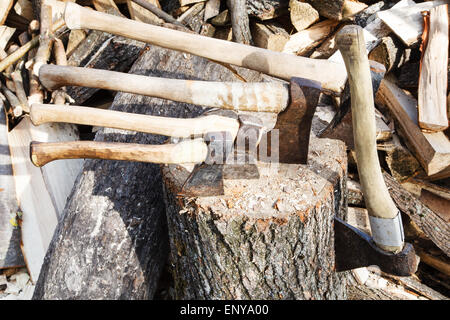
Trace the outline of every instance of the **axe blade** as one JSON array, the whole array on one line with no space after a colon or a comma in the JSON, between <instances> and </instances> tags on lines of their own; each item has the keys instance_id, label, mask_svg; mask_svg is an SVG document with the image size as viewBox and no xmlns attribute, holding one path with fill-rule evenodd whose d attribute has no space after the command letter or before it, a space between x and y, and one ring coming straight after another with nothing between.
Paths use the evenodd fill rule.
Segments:
<instances>
[{"instance_id":1,"label":"axe blade","mask_svg":"<svg viewBox=\"0 0 450 320\"><path fill-rule=\"evenodd\" d=\"M202 197L224 195L223 178L223 164L211 164L203 163L196 165L184 184L179 195L183 196L192 197Z\"/></svg>"},{"instance_id":2,"label":"axe blade","mask_svg":"<svg viewBox=\"0 0 450 320\"><path fill-rule=\"evenodd\" d=\"M279 146L268 146L268 151L271 155L274 147L279 147L279 162L291 164L306 164L308 156L310 135L312 121L322 88L320 83L316 81L293 77L290 82L290 103L287 109L279 114L276 125L273 130L278 130L279 134ZM268 134L268 141L271 141L271 131Z\"/></svg>"},{"instance_id":3,"label":"axe blade","mask_svg":"<svg viewBox=\"0 0 450 320\"><path fill-rule=\"evenodd\" d=\"M384 251L377 247L371 237L358 229L348 224L335 216L334 220L335 242L335 261L336 271L339 272L372 265L376 265L384 272L398 276L409 276L413 274L417 271L418 263L413 246L409 243L406 243L402 251L396 254Z\"/></svg>"}]
</instances>

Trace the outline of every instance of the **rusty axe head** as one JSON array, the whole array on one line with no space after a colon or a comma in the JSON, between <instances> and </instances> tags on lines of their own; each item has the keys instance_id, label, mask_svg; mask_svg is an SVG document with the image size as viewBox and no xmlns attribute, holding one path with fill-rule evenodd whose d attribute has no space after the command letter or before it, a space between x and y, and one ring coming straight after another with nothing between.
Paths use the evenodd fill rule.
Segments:
<instances>
[{"instance_id":1,"label":"rusty axe head","mask_svg":"<svg viewBox=\"0 0 450 320\"><path fill-rule=\"evenodd\" d=\"M239 120L240 126L235 138L230 132L225 131L211 132L205 135L204 139L208 146L208 154L204 163L196 165L184 184L179 195L188 196L215 196L224 194L223 179L255 179L259 178L259 173L256 163L256 152L263 130L262 122L256 117L248 115L239 115L235 112L230 110L215 110L205 113L230 117Z\"/></svg>"}]
</instances>

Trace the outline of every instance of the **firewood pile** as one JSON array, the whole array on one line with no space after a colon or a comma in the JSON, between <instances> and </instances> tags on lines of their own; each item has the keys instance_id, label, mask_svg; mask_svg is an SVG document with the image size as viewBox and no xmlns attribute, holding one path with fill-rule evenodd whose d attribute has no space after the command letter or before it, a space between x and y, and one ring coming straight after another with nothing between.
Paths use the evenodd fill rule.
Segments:
<instances>
[{"instance_id":1,"label":"firewood pile","mask_svg":"<svg viewBox=\"0 0 450 320\"><path fill-rule=\"evenodd\" d=\"M0 156L0 299L31 299L35 285L41 288L35 292L35 298L46 298L41 282L52 281L48 247L59 253L57 241L67 235L62 223L64 212L77 211L69 199L75 199L88 164L82 159L53 162L39 168L30 163L30 141L49 142L93 141L109 134L98 126L66 123L45 123L38 126L29 118L32 104L75 105L104 109L128 103L140 104L139 98L133 98L104 86L92 87L67 83L55 77L50 81L43 71L48 65L69 66L148 75L147 71L140 69L139 59L149 50L163 56L152 44L96 30L71 28L64 13L66 2L74 2L91 10L183 32L261 48L290 55L345 65L335 37L346 25L357 25L362 28L369 59L385 67L384 77L374 94L376 125L376 147L385 182L391 197L401 214L406 242L411 243L420 259L418 271L410 277L399 277L388 274L373 266L354 269L349 275L347 299L370 299L437 300L450 298L450 163L449 26L449 1L303 0L64 0L0 0L0 105L2 109L0 143L4 149ZM336 139L345 142L348 162L345 197L348 206L346 222L371 235L369 217L358 173L350 102L343 97L351 93L347 86L342 97L323 90L314 116L311 135L323 139ZM160 277L159 285L154 284L153 293L136 296L146 298L173 299L173 280L167 266L157 267ZM262 73L242 73L240 68L226 62L216 61L238 81L275 81L269 70L253 69ZM192 59L187 53L168 61L180 63L180 71ZM185 78L184 74L168 71L161 76ZM238 66L252 69L256 62ZM190 109L188 115L198 115L198 109ZM319 68L321 76L332 71ZM100 172L107 168L91 166ZM127 137L116 141L130 142ZM159 250L170 250L164 244ZM97 234L104 229L95 227ZM186 117L181 113L173 116Z\"/></svg>"}]
</instances>

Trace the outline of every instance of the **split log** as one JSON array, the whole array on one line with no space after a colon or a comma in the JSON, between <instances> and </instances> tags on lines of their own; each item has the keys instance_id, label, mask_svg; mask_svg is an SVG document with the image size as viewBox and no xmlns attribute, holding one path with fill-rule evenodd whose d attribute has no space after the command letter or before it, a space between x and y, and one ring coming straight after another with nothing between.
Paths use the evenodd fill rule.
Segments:
<instances>
[{"instance_id":1,"label":"split log","mask_svg":"<svg viewBox=\"0 0 450 320\"><path fill-rule=\"evenodd\" d=\"M401 183L415 176L423 170L417 159L413 156L409 150L400 143L398 136L394 135L392 141L379 145L378 149L386 152L385 160L391 173L395 180Z\"/></svg>"},{"instance_id":2,"label":"split log","mask_svg":"<svg viewBox=\"0 0 450 320\"><path fill-rule=\"evenodd\" d=\"M233 41L240 43L249 45L253 45L252 36L250 30L249 20L248 15L246 11L246 0L227 0L227 5L230 10L232 27L233 37Z\"/></svg>"},{"instance_id":3,"label":"split log","mask_svg":"<svg viewBox=\"0 0 450 320\"><path fill-rule=\"evenodd\" d=\"M357 1L341 0L305 0L309 3L318 11L321 16L331 19L336 20L341 20L347 17L352 16L361 11L368 6L363 3Z\"/></svg>"},{"instance_id":4,"label":"split log","mask_svg":"<svg viewBox=\"0 0 450 320\"><path fill-rule=\"evenodd\" d=\"M152 12L131 0L127 0L127 5L131 18L135 20L143 22L152 24L156 24L158 25L163 23L163 20L159 18L153 13ZM157 8L161 8L158 0L150 0L152 1L144 0L147 2L157 7Z\"/></svg>"},{"instance_id":5,"label":"split log","mask_svg":"<svg viewBox=\"0 0 450 320\"><path fill-rule=\"evenodd\" d=\"M219 0L209 0L206 2L205 9L204 20L207 21L212 18L216 16L220 13L220 7L221 1Z\"/></svg>"},{"instance_id":6,"label":"split log","mask_svg":"<svg viewBox=\"0 0 450 320\"><path fill-rule=\"evenodd\" d=\"M309 165L279 165L279 171L267 164L258 164L261 177L257 180L224 180L225 195L216 197L185 198L177 196L189 172L176 166L163 166L165 197L171 249L170 260L175 282L176 299L346 299L346 272L334 273L334 255L333 216L345 216L345 186L347 162L344 143L334 140L311 138Z\"/></svg>"},{"instance_id":7,"label":"split log","mask_svg":"<svg viewBox=\"0 0 450 320\"><path fill-rule=\"evenodd\" d=\"M423 31L423 22L421 12L429 10L434 7L450 3L448 0L437 0L420 3L401 8L394 7L391 9L378 12L377 15L406 45L408 47L412 46L418 42L419 38Z\"/></svg>"},{"instance_id":8,"label":"split log","mask_svg":"<svg viewBox=\"0 0 450 320\"><path fill-rule=\"evenodd\" d=\"M17 29L6 26L0 26L0 49L5 50L10 40L14 34L16 30Z\"/></svg>"},{"instance_id":9,"label":"split log","mask_svg":"<svg viewBox=\"0 0 450 320\"><path fill-rule=\"evenodd\" d=\"M317 46L332 33L339 23L339 22L332 20L326 20L316 24L309 28L296 33L292 35L289 40L286 44L282 52L287 53L296 54L301 56L306 54Z\"/></svg>"},{"instance_id":10,"label":"split log","mask_svg":"<svg viewBox=\"0 0 450 320\"><path fill-rule=\"evenodd\" d=\"M446 171L450 166L450 141L443 132L427 133L422 132L418 126L417 119L417 101L411 96L396 86L393 79L384 78L376 95L376 102L378 106L383 107L390 113L396 124L396 128L399 133L404 139L406 144L410 150L416 157L429 176Z\"/></svg>"},{"instance_id":11,"label":"split log","mask_svg":"<svg viewBox=\"0 0 450 320\"><path fill-rule=\"evenodd\" d=\"M387 73L393 69L399 68L403 65L408 62L411 56L411 49L405 48L404 44L400 41L397 37L389 35L388 37L383 37L378 45L371 51L369 55L369 59L376 61L384 65Z\"/></svg>"},{"instance_id":12,"label":"split log","mask_svg":"<svg viewBox=\"0 0 450 320\"><path fill-rule=\"evenodd\" d=\"M33 12L32 5L30 0L18 0L14 6L14 11L19 15L30 21L32 21L34 17Z\"/></svg>"},{"instance_id":13,"label":"split log","mask_svg":"<svg viewBox=\"0 0 450 320\"><path fill-rule=\"evenodd\" d=\"M14 0L5 0L0 3L0 25L2 25L5 21L8 15L8 14L12 7L14 2Z\"/></svg>"},{"instance_id":14,"label":"split log","mask_svg":"<svg viewBox=\"0 0 450 320\"><path fill-rule=\"evenodd\" d=\"M182 14L177 20L180 23L186 26L187 26L196 33L199 33L204 22L203 20L204 10L204 6L205 6L204 2L199 2L191 7L191 8Z\"/></svg>"},{"instance_id":15,"label":"split log","mask_svg":"<svg viewBox=\"0 0 450 320\"><path fill-rule=\"evenodd\" d=\"M13 174L10 155L7 138L7 129L6 120L2 98L0 98L0 125L0 144L1 148L0 157L0 240L0 269L7 268L25 266L24 260L20 246L20 231L19 226L14 227L11 221L20 210L15 192Z\"/></svg>"},{"instance_id":16,"label":"split log","mask_svg":"<svg viewBox=\"0 0 450 320\"><path fill-rule=\"evenodd\" d=\"M289 34L279 24L273 23L258 23L256 22L251 25L252 38L256 46L274 51L282 51L286 43L289 39Z\"/></svg>"},{"instance_id":17,"label":"split log","mask_svg":"<svg viewBox=\"0 0 450 320\"><path fill-rule=\"evenodd\" d=\"M290 12L290 18L293 25L297 31L301 31L307 28L318 21L320 17L318 11L312 7L309 3L297 0L291 0L289 4Z\"/></svg>"},{"instance_id":18,"label":"split log","mask_svg":"<svg viewBox=\"0 0 450 320\"><path fill-rule=\"evenodd\" d=\"M155 293L157 282L164 266L168 251L167 230L164 203L162 197L162 183L159 165L135 162L96 160L86 160L82 172L77 180L64 212L64 217L58 226L47 254L41 275L37 284L34 299L151 299ZM203 77L207 80L219 80L213 76L221 77L215 64L204 59L152 46L136 62L130 72L153 76L182 78L189 74L192 78ZM202 109L195 106L154 98L123 93L118 93L111 109L122 111L172 117L193 117L199 115ZM162 144L166 138L161 136L109 129L100 129L96 136L96 141L109 141L154 144Z\"/></svg>"},{"instance_id":19,"label":"split log","mask_svg":"<svg viewBox=\"0 0 450 320\"><path fill-rule=\"evenodd\" d=\"M352 111L351 109L345 112L345 107L340 108L335 116L328 126L324 130L320 132L319 136L322 138L339 139L346 143L348 149L354 149L355 145L354 144L353 130L352 119ZM383 120L379 111L376 109L376 141L379 142L390 140L392 137L393 132L392 131ZM341 115L344 113L344 116Z\"/></svg>"},{"instance_id":20,"label":"split log","mask_svg":"<svg viewBox=\"0 0 450 320\"><path fill-rule=\"evenodd\" d=\"M448 5L443 5L431 9L429 15L429 26L425 42L425 50L422 57L418 92L418 123L421 128L430 131L443 131L448 127L447 108L447 78L448 64L449 28Z\"/></svg>"}]
</instances>

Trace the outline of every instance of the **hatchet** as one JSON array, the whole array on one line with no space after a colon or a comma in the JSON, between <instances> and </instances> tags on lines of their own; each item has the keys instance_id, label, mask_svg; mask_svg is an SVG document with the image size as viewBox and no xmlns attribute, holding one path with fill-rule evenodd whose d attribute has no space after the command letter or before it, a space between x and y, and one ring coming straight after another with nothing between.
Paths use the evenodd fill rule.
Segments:
<instances>
[{"instance_id":1,"label":"hatchet","mask_svg":"<svg viewBox=\"0 0 450 320\"><path fill-rule=\"evenodd\" d=\"M383 179L376 148L376 137L375 110L369 62L364 44L363 30L360 26L346 26L337 34L336 41L338 47L342 54L348 73L350 86L353 130L357 162L360 181L369 215L372 237L368 236L337 218L335 220L335 230L336 270L341 271L373 264L379 265L383 271L403 276L413 274L417 267L416 259L412 245L404 242L404 236L401 215L391 198Z\"/></svg>"},{"instance_id":2,"label":"hatchet","mask_svg":"<svg viewBox=\"0 0 450 320\"><path fill-rule=\"evenodd\" d=\"M65 66L43 65L39 71L40 81L47 89L51 90L70 85L92 87L145 95L208 107L241 111L250 111L279 113L274 130L278 130L280 141L284 142L280 147L278 160L282 163L290 163L305 164L307 160L311 124L321 89L321 84L315 81L301 78L291 78L289 84L278 82L267 82L253 83L202 81L164 78L146 76L103 70Z\"/></svg>"},{"instance_id":3,"label":"hatchet","mask_svg":"<svg viewBox=\"0 0 450 320\"><path fill-rule=\"evenodd\" d=\"M159 117L85 107L58 105L32 104L29 115L34 125L51 122L60 122L104 126L115 128L170 136L173 142L183 138L182 142L159 145L152 145L83 141L48 143L30 142L30 157L33 164L37 166L42 166L52 161L60 159L92 158L97 159L122 160L170 164L204 164L195 167L182 189L182 194L192 196L201 196L220 195L224 192L222 179L246 179L259 178L259 173L255 164L250 161L262 135L263 127L258 118L248 115L237 115L234 111L224 110L210 110L203 116L191 119L184 119ZM248 150L239 145L234 149L234 141L245 140L252 140ZM235 157L239 157L240 163L231 162ZM206 170L210 175L205 175ZM238 156L242 154L244 158Z\"/></svg>"}]
</instances>

